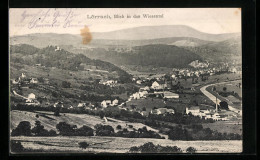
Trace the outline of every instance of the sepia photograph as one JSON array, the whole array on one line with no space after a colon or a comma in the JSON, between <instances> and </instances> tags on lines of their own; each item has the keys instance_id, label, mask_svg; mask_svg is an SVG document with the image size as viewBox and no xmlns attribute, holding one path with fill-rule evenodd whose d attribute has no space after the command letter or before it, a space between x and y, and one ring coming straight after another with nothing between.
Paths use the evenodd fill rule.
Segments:
<instances>
[{"instance_id":1,"label":"sepia photograph","mask_svg":"<svg viewBox=\"0 0 260 160\"><path fill-rule=\"evenodd\" d=\"M183 154L218 153L243 153L242 72L241 8L9 8L9 138L10 154L59 153L93 153L97 154L108 153L140 154L151 153Z\"/></svg>"}]
</instances>

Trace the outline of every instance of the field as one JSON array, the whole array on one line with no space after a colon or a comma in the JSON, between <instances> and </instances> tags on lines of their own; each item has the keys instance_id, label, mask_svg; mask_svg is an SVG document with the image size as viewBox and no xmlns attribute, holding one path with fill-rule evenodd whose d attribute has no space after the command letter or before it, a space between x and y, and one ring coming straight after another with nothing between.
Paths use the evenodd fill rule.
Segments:
<instances>
[{"instance_id":1,"label":"field","mask_svg":"<svg viewBox=\"0 0 260 160\"><path fill-rule=\"evenodd\" d=\"M64 114L62 113L60 114L62 115L57 117L53 115L53 112L40 112L40 111L36 113L34 112L20 111L15 110L11 111L11 120L10 129L14 129L21 121L29 121L33 127L36 120L40 121L43 126L48 130L52 129L56 131L56 125L60 122L65 122L70 124L77 125L78 128L84 125L88 126L92 128L97 124L109 125L113 127L117 133L117 131L116 126L121 124L122 128L127 128L129 131L133 129L128 128L128 125L133 125L133 128L137 129L146 126L148 130L152 130L157 132L159 131L143 124L139 123L132 123L124 121L117 120L112 118L108 118L108 121L106 122L98 116L94 116L85 114L72 114L68 113ZM38 114L40 118L36 118L36 114ZM163 136L167 137L167 135L160 134Z\"/></svg>"},{"instance_id":2,"label":"field","mask_svg":"<svg viewBox=\"0 0 260 160\"><path fill-rule=\"evenodd\" d=\"M216 121L218 122L210 123L206 123L202 124L203 126L203 128L210 128L211 130L215 130L222 133L236 133L241 135L242 133L242 121L238 122L240 121Z\"/></svg>"},{"instance_id":3,"label":"field","mask_svg":"<svg viewBox=\"0 0 260 160\"><path fill-rule=\"evenodd\" d=\"M159 144L163 146L176 146L181 148L185 154L187 148L191 146L197 149L197 153L238 153L242 152L242 141L234 141L236 140L228 141L175 141L164 139L157 139L139 138L133 139L135 138L108 137L63 137L59 136L57 137L11 137L11 140L15 140L20 141L25 148L43 152L64 152L69 153L67 152L74 153L82 152L89 153L125 153L129 151L130 147L143 145L144 143L151 142L155 144ZM78 143L80 142L86 142L91 145L85 149L80 149Z\"/></svg>"}]
</instances>

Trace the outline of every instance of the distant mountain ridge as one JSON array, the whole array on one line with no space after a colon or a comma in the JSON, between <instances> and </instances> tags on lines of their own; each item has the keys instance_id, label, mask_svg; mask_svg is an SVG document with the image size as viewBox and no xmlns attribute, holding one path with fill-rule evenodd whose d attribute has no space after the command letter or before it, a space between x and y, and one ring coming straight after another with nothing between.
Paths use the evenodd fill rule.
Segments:
<instances>
[{"instance_id":1,"label":"distant mountain ridge","mask_svg":"<svg viewBox=\"0 0 260 160\"><path fill-rule=\"evenodd\" d=\"M190 37L197 38L202 40L211 41L222 41L233 37L238 35L240 33L234 33L216 34L212 34L201 32L191 27L184 25L164 25L160 26L145 26L126 29L119 30L108 32L96 33L92 33L94 39L103 39L124 40L138 40L157 39L161 38L180 37Z\"/></svg>"},{"instance_id":2,"label":"distant mountain ridge","mask_svg":"<svg viewBox=\"0 0 260 160\"><path fill-rule=\"evenodd\" d=\"M91 32L93 38L91 42L87 45L82 45L82 39L80 35L68 34L44 33L37 33L10 37L10 42L12 45L19 44L28 44L36 46L36 47L43 48L49 45L71 45L75 47L83 47L95 45L129 45L136 46L140 45L157 44L169 44L174 43L178 38L186 41L179 42L174 45L179 45L192 44L194 40L202 42L204 44L208 41L223 41L240 35L240 33L213 34L204 33L187 26L183 25L171 25L167 26L148 26L138 27L120 30L108 32ZM194 43L195 46L200 44Z\"/></svg>"}]
</instances>

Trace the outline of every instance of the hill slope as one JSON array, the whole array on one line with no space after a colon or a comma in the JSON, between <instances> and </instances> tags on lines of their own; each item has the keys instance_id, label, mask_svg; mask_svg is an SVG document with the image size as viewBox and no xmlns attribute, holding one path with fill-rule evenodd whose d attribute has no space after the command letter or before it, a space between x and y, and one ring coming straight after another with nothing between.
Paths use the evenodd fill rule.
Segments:
<instances>
[{"instance_id":1,"label":"hill slope","mask_svg":"<svg viewBox=\"0 0 260 160\"><path fill-rule=\"evenodd\" d=\"M202 57L204 58L202 59L213 61L226 61L237 60L241 61L242 55L242 51L241 36L238 36L224 41L218 42L212 42L204 45L198 46L189 47L185 46L184 48L189 50L193 52Z\"/></svg>"},{"instance_id":2,"label":"hill slope","mask_svg":"<svg viewBox=\"0 0 260 160\"><path fill-rule=\"evenodd\" d=\"M137 65L146 66L150 65L156 67L187 67L189 63L195 60L201 60L203 59L199 56L188 50L172 45L167 45L157 44L155 45L151 45L139 46L133 47L131 51L127 51L123 53L121 53L113 51L106 51L102 49L95 49L92 51L86 51L85 54L90 57L99 59L107 61L115 64L122 65Z\"/></svg>"},{"instance_id":3,"label":"hill slope","mask_svg":"<svg viewBox=\"0 0 260 160\"><path fill-rule=\"evenodd\" d=\"M125 81L129 81L131 79L129 74L123 70L116 66L108 62L106 62L99 60L95 60L88 58L84 55L80 54L73 54L69 52L62 49L58 50L53 46L49 46L45 48L41 49L38 49L32 46L23 44L21 45L14 45L16 46L11 45L10 48L10 61L13 63L18 63L25 64L31 66L32 66L36 64L41 64L42 66L49 67L55 67L61 69L73 71L84 70L84 65L90 66L94 66L96 69L103 70L110 72L117 72L118 76L119 76L119 80Z\"/></svg>"}]
</instances>

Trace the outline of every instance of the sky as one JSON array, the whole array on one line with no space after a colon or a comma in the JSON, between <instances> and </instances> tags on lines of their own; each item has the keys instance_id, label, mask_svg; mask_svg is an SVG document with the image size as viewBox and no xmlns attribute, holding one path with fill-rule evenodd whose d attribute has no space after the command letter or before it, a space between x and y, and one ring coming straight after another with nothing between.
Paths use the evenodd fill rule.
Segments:
<instances>
[{"instance_id":1,"label":"sky","mask_svg":"<svg viewBox=\"0 0 260 160\"><path fill-rule=\"evenodd\" d=\"M241 8L137 8L95 8L87 9L89 8L81 9L57 9L51 8L41 9L43 8L35 9L23 8L19 9L9 8L9 36L37 33L57 33L62 34L66 33L71 34L80 34L80 30L86 26L88 27L91 32L106 32L123 29L144 26L173 25L186 25L202 32L215 34L228 33L241 32ZM158 15L157 18L144 18L143 14ZM114 15L119 15L123 18L114 18ZM101 20L100 16L104 16ZM140 16L140 18L136 17Z\"/></svg>"}]
</instances>

